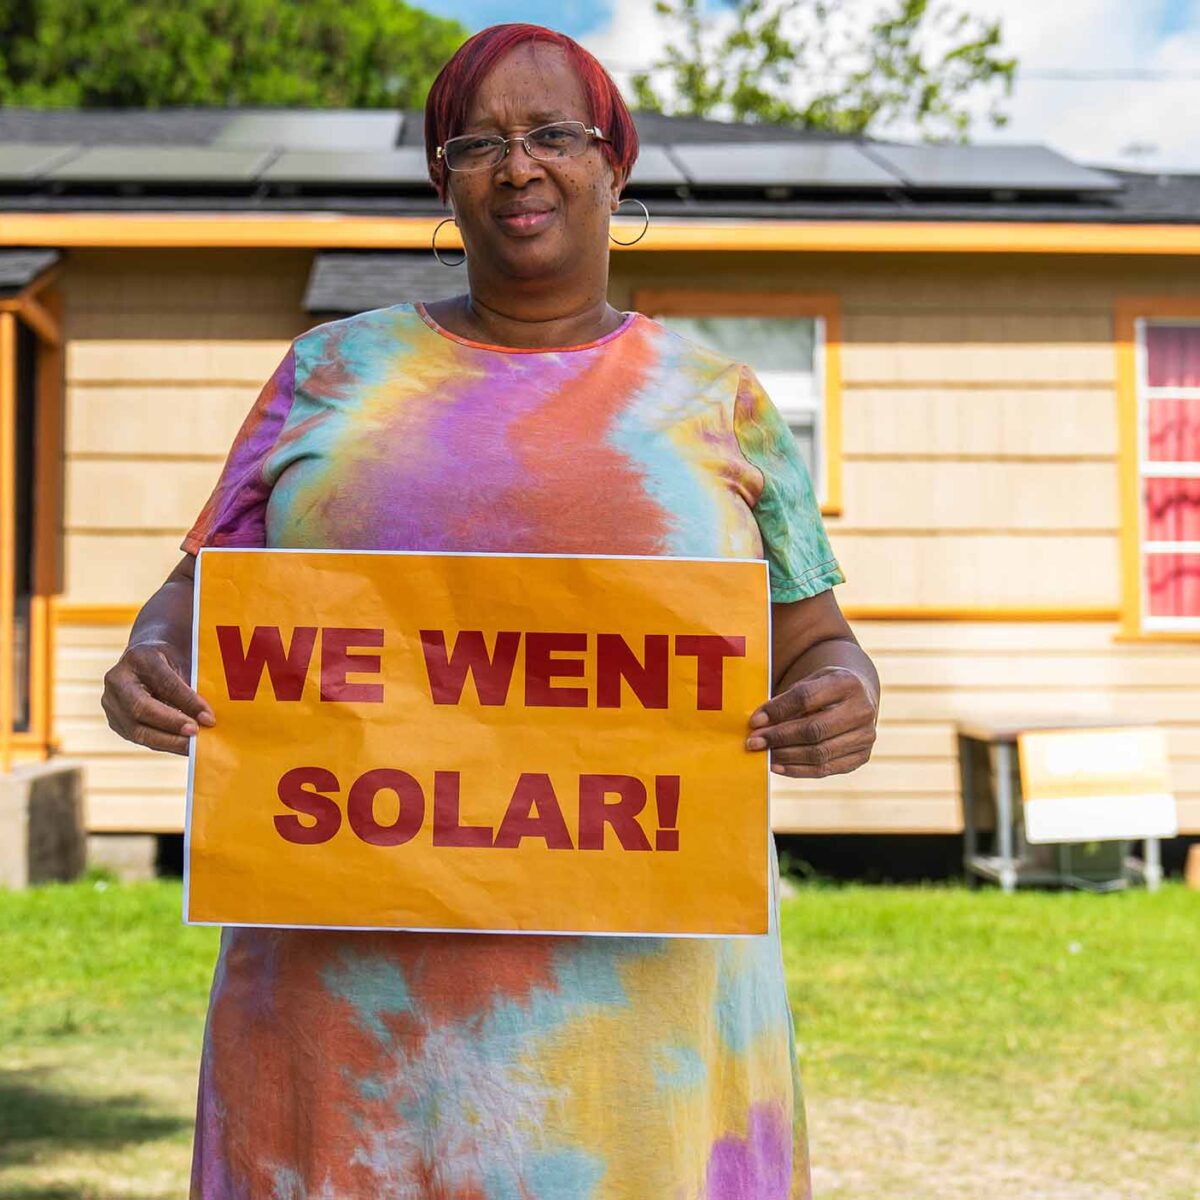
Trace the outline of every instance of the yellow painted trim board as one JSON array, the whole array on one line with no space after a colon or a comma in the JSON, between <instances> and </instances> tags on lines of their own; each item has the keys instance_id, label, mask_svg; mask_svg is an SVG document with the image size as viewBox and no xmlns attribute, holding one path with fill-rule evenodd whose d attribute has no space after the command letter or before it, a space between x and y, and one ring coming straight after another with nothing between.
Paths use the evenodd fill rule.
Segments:
<instances>
[{"instance_id":1,"label":"yellow painted trim board","mask_svg":"<svg viewBox=\"0 0 1200 1200\"><path fill-rule=\"evenodd\" d=\"M672 220L653 217L645 238L618 253L669 251L760 251L945 253L1023 253L1085 255L1200 255L1200 225L1138 225L1055 223L727 220L717 219ZM428 249L436 217L377 217L336 214L95 213L16 213L0 217L0 244L32 246L134 248L329 248ZM453 248L458 241L448 236L446 246ZM630 221L629 230L641 227L637 221Z\"/></svg>"},{"instance_id":2,"label":"yellow painted trim board","mask_svg":"<svg viewBox=\"0 0 1200 1200\"><path fill-rule=\"evenodd\" d=\"M1045 622L1116 622L1121 615L1118 608L1106 606L1067 608L1035 607L960 607L956 608L851 605L843 607L843 614L850 620L877 621ZM57 601L54 605L54 626L131 626L141 607L137 604L96 604L83 602Z\"/></svg>"}]
</instances>

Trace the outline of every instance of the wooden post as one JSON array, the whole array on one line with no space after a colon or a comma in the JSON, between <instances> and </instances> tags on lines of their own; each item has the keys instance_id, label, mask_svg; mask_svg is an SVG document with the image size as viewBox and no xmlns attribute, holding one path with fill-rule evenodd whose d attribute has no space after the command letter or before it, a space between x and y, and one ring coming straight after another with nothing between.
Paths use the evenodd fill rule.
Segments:
<instances>
[{"instance_id":1,"label":"wooden post","mask_svg":"<svg viewBox=\"0 0 1200 1200\"><path fill-rule=\"evenodd\" d=\"M1188 889L1200 890L1200 843L1194 843L1189 846L1185 868L1185 882Z\"/></svg>"}]
</instances>

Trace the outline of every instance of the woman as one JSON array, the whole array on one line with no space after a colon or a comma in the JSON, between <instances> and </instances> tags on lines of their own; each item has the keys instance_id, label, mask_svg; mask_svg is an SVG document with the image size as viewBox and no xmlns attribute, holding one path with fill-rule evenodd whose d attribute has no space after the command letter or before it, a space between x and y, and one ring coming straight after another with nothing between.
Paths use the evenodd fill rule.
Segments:
<instances>
[{"instance_id":1,"label":"woman","mask_svg":"<svg viewBox=\"0 0 1200 1200\"><path fill-rule=\"evenodd\" d=\"M807 476L785 426L750 370L606 302L609 222L637 152L636 132L614 85L595 60L568 38L534 26L509 24L478 33L446 65L430 93L426 121L431 176L463 234L470 291L452 300L387 308L322 326L297 338L241 429L215 491L183 545L185 557L137 618L128 649L107 677L104 704L115 730L146 746L181 753L213 713L187 685L194 554L203 545L767 557L770 565L776 693L750 720L747 748L771 751L775 772L803 778L853 770L867 760L873 740L879 681L828 590L844 578L831 552ZM753 939L606 938L226 929L213 984L200 1079L192 1194L205 1200L385 1197L422 1200L794 1200L810 1194L803 1107L774 910L769 934Z\"/></svg>"}]
</instances>

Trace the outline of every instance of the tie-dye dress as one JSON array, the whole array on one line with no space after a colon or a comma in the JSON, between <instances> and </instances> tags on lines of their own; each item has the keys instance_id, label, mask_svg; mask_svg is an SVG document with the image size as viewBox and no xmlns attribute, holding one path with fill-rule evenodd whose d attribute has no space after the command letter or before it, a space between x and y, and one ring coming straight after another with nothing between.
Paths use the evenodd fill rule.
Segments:
<instances>
[{"instance_id":1,"label":"tie-dye dress","mask_svg":"<svg viewBox=\"0 0 1200 1200\"><path fill-rule=\"evenodd\" d=\"M805 1117L778 932L778 874L774 861L770 933L755 938L650 938L224 929L212 989L200 1076L191 1196L214 1200L798 1200L810 1196ZM205 545L767 557L773 601L797 601L842 582L803 463L785 424L750 369L695 344L641 314L628 314L618 330L585 345L535 351L483 345L449 333L419 304L390 307L320 326L296 339L238 433L215 491L182 545L192 554Z\"/></svg>"}]
</instances>

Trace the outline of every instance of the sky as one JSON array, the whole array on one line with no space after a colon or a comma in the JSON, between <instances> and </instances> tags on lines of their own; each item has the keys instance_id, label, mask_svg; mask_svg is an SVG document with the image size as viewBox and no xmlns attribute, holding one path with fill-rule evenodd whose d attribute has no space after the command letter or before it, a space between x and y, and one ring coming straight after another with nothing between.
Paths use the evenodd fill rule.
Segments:
<instances>
[{"instance_id":1,"label":"sky","mask_svg":"<svg viewBox=\"0 0 1200 1200\"><path fill-rule=\"evenodd\" d=\"M1004 106L1011 120L1002 130L978 123L972 135L975 142L1043 143L1080 162L1147 170L1200 170L1200 0L948 0L956 10L1002 21L1004 45L1020 62L1013 96ZM518 19L549 25L580 39L623 83L630 71L654 62L665 39L651 0L524 0L517 6L509 0L416 0L429 10L458 18L472 31L498 21ZM883 0L846 0L873 12ZM708 0L718 22L725 0ZM1148 74L1153 78L1128 78L1128 72Z\"/></svg>"}]
</instances>

